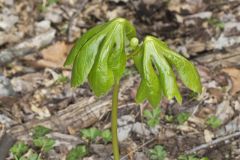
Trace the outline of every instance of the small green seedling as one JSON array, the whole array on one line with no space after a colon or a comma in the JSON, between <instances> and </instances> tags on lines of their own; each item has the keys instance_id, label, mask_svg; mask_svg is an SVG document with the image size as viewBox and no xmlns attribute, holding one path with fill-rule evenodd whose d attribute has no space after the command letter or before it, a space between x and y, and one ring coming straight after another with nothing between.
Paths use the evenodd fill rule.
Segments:
<instances>
[{"instance_id":1,"label":"small green seedling","mask_svg":"<svg viewBox=\"0 0 240 160\"><path fill-rule=\"evenodd\" d=\"M27 153L18 160L42 160L40 156L31 149L29 149Z\"/></svg>"},{"instance_id":2,"label":"small green seedling","mask_svg":"<svg viewBox=\"0 0 240 160\"><path fill-rule=\"evenodd\" d=\"M36 139L33 139L33 142L34 146L35 146L41 149L41 151L46 152L51 151L49 150L53 149L55 142L56 141L50 138L44 137L40 137Z\"/></svg>"},{"instance_id":3,"label":"small green seedling","mask_svg":"<svg viewBox=\"0 0 240 160\"><path fill-rule=\"evenodd\" d=\"M45 135L51 132L51 129L49 129L43 126L37 126L33 128L32 133L33 140L34 150L27 145L20 141L15 144L10 150L15 159L16 160L41 160L41 156L42 152L48 153L46 152L50 151L54 146L55 142L55 140L46 137ZM38 149L39 154L37 154L37 153L35 149Z\"/></svg>"},{"instance_id":4,"label":"small green seedling","mask_svg":"<svg viewBox=\"0 0 240 160\"><path fill-rule=\"evenodd\" d=\"M180 124L182 124L186 122L190 116L190 114L186 112L182 112L178 114L176 118L177 122Z\"/></svg>"},{"instance_id":5,"label":"small green seedling","mask_svg":"<svg viewBox=\"0 0 240 160\"><path fill-rule=\"evenodd\" d=\"M81 130L81 133L82 137L83 137L91 141L97 140L96 139L97 137L101 135L101 131L94 127L93 128L85 129Z\"/></svg>"},{"instance_id":6,"label":"small green seedling","mask_svg":"<svg viewBox=\"0 0 240 160\"><path fill-rule=\"evenodd\" d=\"M48 8L46 7L48 7L58 2L60 0L45 0L45 2L44 0L42 4L38 6L38 9L43 12L44 11Z\"/></svg>"},{"instance_id":7,"label":"small green seedling","mask_svg":"<svg viewBox=\"0 0 240 160\"><path fill-rule=\"evenodd\" d=\"M141 103L146 100L154 107L158 107L163 96L167 97L169 99L175 98L181 105L182 99L176 80L176 77L173 71L174 67L184 84L193 91L200 93L202 89L199 75L193 64L183 57L170 49L166 43L159 39L152 36L146 36L142 43L137 39L135 27L128 21L122 18L116 18L103 24L99 24L88 31L80 38L77 41L67 58L64 65L72 65L72 70L71 85L75 87L81 85L88 80L91 90L98 96L106 95L113 87L112 106L112 121L111 125L112 137L112 142L114 158L116 160L120 159L119 154L117 130L118 95L119 89L119 84L125 70L127 61L132 59L141 77L141 81L136 96L136 102Z\"/></svg>"},{"instance_id":8,"label":"small green seedling","mask_svg":"<svg viewBox=\"0 0 240 160\"><path fill-rule=\"evenodd\" d=\"M164 117L166 121L166 122L170 123L174 122L174 116L172 115L165 115Z\"/></svg>"},{"instance_id":9,"label":"small green seedling","mask_svg":"<svg viewBox=\"0 0 240 160\"><path fill-rule=\"evenodd\" d=\"M110 131L111 130L105 130L101 132L101 136L105 143L107 143L111 141L112 139L112 135Z\"/></svg>"},{"instance_id":10,"label":"small green seedling","mask_svg":"<svg viewBox=\"0 0 240 160\"><path fill-rule=\"evenodd\" d=\"M147 119L147 123L149 127L154 127L159 124L159 120L161 111L159 107L155 107L157 108L153 108L152 111L146 110L144 110L143 114L146 119Z\"/></svg>"},{"instance_id":11,"label":"small green seedling","mask_svg":"<svg viewBox=\"0 0 240 160\"><path fill-rule=\"evenodd\" d=\"M86 156L88 152L86 146L82 145L79 145L77 146L70 151L67 155L66 160L79 160L85 156Z\"/></svg>"},{"instance_id":12,"label":"small green seedling","mask_svg":"<svg viewBox=\"0 0 240 160\"><path fill-rule=\"evenodd\" d=\"M29 148L26 144L21 141L20 141L16 143L15 143L10 150L11 154L14 156L15 160L19 160L28 150Z\"/></svg>"},{"instance_id":13,"label":"small green seedling","mask_svg":"<svg viewBox=\"0 0 240 160\"><path fill-rule=\"evenodd\" d=\"M206 157L200 158L198 158L194 155L180 155L178 158L178 160L210 160Z\"/></svg>"},{"instance_id":14,"label":"small green seedling","mask_svg":"<svg viewBox=\"0 0 240 160\"><path fill-rule=\"evenodd\" d=\"M167 156L167 152L165 151L164 147L160 145L156 145L154 148L149 150L149 156L150 160L165 160L166 156Z\"/></svg>"},{"instance_id":15,"label":"small green seedling","mask_svg":"<svg viewBox=\"0 0 240 160\"><path fill-rule=\"evenodd\" d=\"M63 84L67 83L68 79L69 78L63 75L60 75L58 79L57 79L55 83L58 84Z\"/></svg>"},{"instance_id":16,"label":"small green seedling","mask_svg":"<svg viewBox=\"0 0 240 160\"><path fill-rule=\"evenodd\" d=\"M206 124L207 122L207 126L208 124L211 128L215 129L221 126L222 122L221 121L218 117L214 116L210 116L207 121Z\"/></svg>"},{"instance_id":17,"label":"small green seedling","mask_svg":"<svg viewBox=\"0 0 240 160\"><path fill-rule=\"evenodd\" d=\"M208 19L208 23L215 27L220 29L223 30L225 26L224 22L223 22L216 18L210 18L212 19Z\"/></svg>"},{"instance_id":18,"label":"small green seedling","mask_svg":"<svg viewBox=\"0 0 240 160\"><path fill-rule=\"evenodd\" d=\"M43 126L39 125L39 126L34 127L32 132L34 133L32 133L33 135L32 134L33 138L37 138L42 137L51 132L51 129L47 128Z\"/></svg>"}]
</instances>

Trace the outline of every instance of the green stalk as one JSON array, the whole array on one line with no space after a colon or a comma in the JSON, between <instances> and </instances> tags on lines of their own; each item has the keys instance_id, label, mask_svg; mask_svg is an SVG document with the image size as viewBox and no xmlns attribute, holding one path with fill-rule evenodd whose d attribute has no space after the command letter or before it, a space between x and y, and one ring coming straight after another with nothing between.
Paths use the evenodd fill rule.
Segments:
<instances>
[{"instance_id":1,"label":"green stalk","mask_svg":"<svg viewBox=\"0 0 240 160\"><path fill-rule=\"evenodd\" d=\"M112 139L112 146L114 158L114 160L118 160L120 159L119 154L118 138L117 131L117 126L118 110L118 98L119 86L119 82L115 81L114 87L113 88L112 105L112 114L111 123Z\"/></svg>"},{"instance_id":2,"label":"green stalk","mask_svg":"<svg viewBox=\"0 0 240 160\"><path fill-rule=\"evenodd\" d=\"M136 47L133 52L128 54L127 57L127 59L131 59L132 58L138 54L141 48L141 45L140 45Z\"/></svg>"}]
</instances>

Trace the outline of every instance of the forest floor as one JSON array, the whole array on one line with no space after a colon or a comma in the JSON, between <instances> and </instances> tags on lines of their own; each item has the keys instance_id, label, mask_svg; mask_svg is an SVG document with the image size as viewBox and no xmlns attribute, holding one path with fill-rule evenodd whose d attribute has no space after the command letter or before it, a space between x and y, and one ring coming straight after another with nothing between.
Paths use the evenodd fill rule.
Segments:
<instances>
[{"instance_id":1,"label":"forest floor","mask_svg":"<svg viewBox=\"0 0 240 160\"><path fill-rule=\"evenodd\" d=\"M36 0L32 1L18 0L0 0L0 153L0 160L4 159L13 160L13 155L8 149L17 142L22 150L26 144L28 148L22 154L29 159L34 153L39 154L42 160L64 160L71 149L77 146L85 146L88 153L84 155L84 160L103 160L112 159L111 143L104 142L100 136L88 141L81 131L87 128L96 128L101 131L110 129L111 105L111 94L98 98L93 95L87 83L74 89L70 87L71 69L63 67L64 61L75 40L90 28L97 24L105 22L116 17L124 17L130 21L136 26L138 35L140 39L147 35L153 35L165 41L172 48L193 62L196 66L200 74L203 87L202 95L198 95L185 88L179 80L180 89L183 97L183 105L178 105L175 100L162 99L159 123L153 129L147 125L147 118L143 116L143 111L147 109L151 110L150 105L146 102L140 105L136 104L134 99L140 79L132 63L128 63L124 77L121 81L118 122L119 137L121 154L122 159L137 160L149 160L149 149L159 144L164 147L157 152L165 155L165 159L172 160L176 159L189 160L197 160L204 156L211 160L240 160L240 33L240 2L236 0L161 0ZM44 151L43 147L36 140L36 133L47 132L40 143L46 140L45 146L50 145L49 150Z\"/></svg>"}]
</instances>

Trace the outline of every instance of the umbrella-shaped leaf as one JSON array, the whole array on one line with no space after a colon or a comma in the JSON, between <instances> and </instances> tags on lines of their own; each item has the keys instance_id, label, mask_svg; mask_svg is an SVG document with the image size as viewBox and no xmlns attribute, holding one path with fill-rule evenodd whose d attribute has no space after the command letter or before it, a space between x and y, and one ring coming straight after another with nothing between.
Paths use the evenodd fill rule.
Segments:
<instances>
[{"instance_id":1,"label":"umbrella-shaped leaf","mask_svg":"<svg viewBox=\"0 0 240 160\"><path fill-rule=\"evenodd\" d=\"M171 67L165 58L161 53L161 51L156 42L153 38L149 36L145 38L144 44L145 46L148 50L147 52L152 56L155 65L158 71L159 75L160 82L163 87L163 92L165 96L169 99L171 99L175 96L178 102L180 103L182 102L182 98L177 85L175 76L173 71Z\"/></svg>"},{"instance_id":2,"label":"umbrella-shaped leaf","mask_svg":"<svg viewBox=\"0 0 240 160\"><path fill-rule=\"evenodd\" d=\"M104 25L105 24L101 24L99 25L98 25L94 27L84 34L83 35L83 36L79 38L71 50L64 64L64 66L71 65L73 63L76 56L79 52L79 51L85 43L97 33L103 29L106 24Z\"/></svg>"},{"instance_id":3,"label":"umbrella-shaped leaf","mask_svg":"<svg viewBox=\"0 0 240 160\"><path fill-rule=\"evenodd\" d=\"M102 25L99 25L91 29L80 38L72 49L64 65L68 65L73 63L72 78L71 82L72 86L76 86L80 85L88 78L90 86L97 96L103 95L110 90L114 82L115 81L119 81L124 71L126 63L125 42L136 36L135 28L126 20L121 18L116 18Z\"/></svg>"},{"instance_id":4,"label":"umbrella-shaped leaf","mask_svg":"<svg viewBox=\"0 0 240 160\"><path fill-rule=\"evenodd\" d=\"M141 102L147 99L152 106L156 106L160 102L162 92L168 99L172 99L174 96L177 100L179 104L183 101L177 85L176 79L174 73L172 69L172 65L174 65L185 85L194 91L199 92L201 91L201 85L199 76L197 71L193 64L181 56L170 50L166 44L158 39L151 36L147 36L144 40L142 47L138 55L134 56L134 62L140 74L142 79L139 87L137 92L136 99L137 102Z\"/></svg>"},{"instance_id":5,"label":"umbrella-shaped leaf","mask_svg":"<svg viewBox=\"0 0 240 160\"><path fill-rule=\"evenodd\" d=\"M113 72L109 66L108 60L111 52L113 51L114 41L113 42L113 37L116 33L118 30L118 26L115 26L107 35L103 42L98 54L96 60L92 69L88 77L89 82L90 86L96 95L99 96L107 92L111 87L114 83L114 77Z\"/></svg>"},{"instance_id":6,"label":"umbrella-shaped leaf","mask_svg":"<svg viewBox=\"0 0 240 160\"><path fill-rule=\"evenodd\" d=\"M78 55L75 58L72 71L72 75L71 82L72 86L74 86L81 85L86 79L94 63L100 45L106 35L104 34L98 34L100 35L95 38L90 39L79 51Z\"/></svg>"},{"instance_id":7,"label":"umbrella-shaped leaf","mask_svg":"<svg viewBox=\"0 0 240 160\"><path fill-rule=\"evenodd\" d=\"M195 92L201 93L202 89L202 87L199 74L198 74L197 70L192 63L185 58L179 54L178 54L167 47L165 43L153 37L151 38L155 39L155 43L159 43L158 44L159 49L161 52L171 65L174 65L181 79L186 86Z\"/></svg>"},{"instance_id":8,"label":"umbrella-shaped leaf","mask_svg":"<svg viewBox=\"0 0 240 160\"><path fill-rule=\"evenodd\" d=\"M162 96L162 92L160 84L160 81L154 69L151 57L151 53L148 52L148 46L145 46L145 44L142 46L143 48L139 54L135 57L134 58L135 63L140 73L142 80L139 87L137 92L136 101L139 103L146 99L150 102L152 106L156 106L158 105L160 101Z\"/></svg>"},{"instance_id":9,"label":"umbrella-shaped leaf","mask_svg":"<svg viewBox=\"0 0 240 160\"><path fill-rule=\"evenodd\" d=\"M108 61L109 63L109 65L112 69L115 79L116 80L118 81L121 77L124 71L126 63L125 45L124 32L125 31L123 27L119 25L117 29L116 30L116 34L118 34L118 36L114 36L113 38L114 44L113 49L110 56Z\"/></svg>"}]
</instances>

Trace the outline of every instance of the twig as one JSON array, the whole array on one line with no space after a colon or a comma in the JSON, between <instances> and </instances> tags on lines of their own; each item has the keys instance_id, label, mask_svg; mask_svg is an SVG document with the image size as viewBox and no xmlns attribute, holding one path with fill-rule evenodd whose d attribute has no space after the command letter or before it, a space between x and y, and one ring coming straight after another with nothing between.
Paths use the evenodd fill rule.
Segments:
<instances>
[{"instance_id":1,"label":"twig","mask_svg":"<svg viewBox=\"0 0 240 160\"><path fill-rule=\"evenodd\" d=\"M28 54L38 50L50 44L54 38L55 36L55 30L52 29L47 32L36 36L36 37L28 39L8 49L3 49L5 50L0 51L0 66L2 66L7 63L13 61L15 58L27 55Z\"/></svg>"},{"instance_id":2,"label":"twig","mask_svg":"<svg viewBox=\"0 0 240 160\"><path fill-rule=\"evenodd\" d=\"M217 144L226 140L240 136L240 132L235 132L235 133L228 135L227 135L223 137L217 138L219 139L214 140L209 143L203 144L194 148L185 152L188 154L191 154L203 149L205 149Z\"/></svg>"},{"instance_id":3,"label":"twig","mask_svg":"<svg viewBox=\"0 0 240 160\"><path fill-rule=\"evenodd\" d=\"M136 147L138 148L134 150L123 156L120 160L125 160L123 159L127 158L130 153L133 153L137 151L141 148L142 148L155 140L157 139L155 138L153 138L148 141L144 143L138 147Z\"/></svg>"},{"instance_id":4,"label":"twig","mask_svg":"<svg viewBox=\"0 0 240 160\"><path fill-rule=\"evenodd\" d=\"M66 14L69 19L67 30L67 40L68 42L72 42L71 40L71 36L72 26L75 19L81 12L84 8L86 4L87 4L89 0L82 0L84 1L79 1L79 5L77 7L77 12L76 12L71 15L69 15L68 11L63 7L60 8L66 13Z\"/></svg>"}]
</instances>

